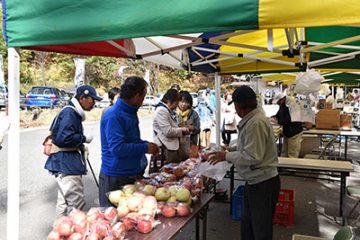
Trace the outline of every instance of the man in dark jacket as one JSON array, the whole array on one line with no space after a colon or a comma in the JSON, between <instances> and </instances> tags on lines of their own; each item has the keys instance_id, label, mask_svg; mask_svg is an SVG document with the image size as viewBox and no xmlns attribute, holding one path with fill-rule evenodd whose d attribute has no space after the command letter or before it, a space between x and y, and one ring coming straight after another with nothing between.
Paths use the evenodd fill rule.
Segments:
<instances>
[{"instance_id":1,"label":"man in dark jacket","mask_svg":"<svg viewBox=\"0 0 360 240\"><path fill-rule=\"evenodd\" d=\"M92 142L92 134L84 135L82 123L85 119L85 115L84 111L89 111L94 107L95 100L99 101L102 99L97 96L95 89L87 85L77 88L75 98L72 98L68 106L64 107L55 118L50 129L52 137L53 147L52 145L51 153L46 162L45 167L48 171L55 175L58 185L58 194L56 211L57 217L69 214L72 209L81 209L85 206L84 193L84 188L81 176L86 174L85 156L83 144Z\"/></svg>"},{"instance_id":2,"label":"man in dark jacket","mask_svg":"<svg viewBox=\"0 0 360 240\"><path fill-rule=\"evenodd\" d=\"M289 109L286 105L286 95L282 93L277 93L274 98L274 102L279 105L279 109L276 115L273 116L273 122L277 122L278 124L282 126L282 133L284 137L281 153L281 157L287 157L298 158L300 151L301 147L303 127L301 122L292 122Z\"/></svg>"},{"instance_id":3,"label":"man in dark jacket","mask_svg":"<svg viewBox=\"0 0 360 240\"><path fill-rule=\"evenodd\" d=\"M159 148L155 143L151 143L142 140L140 136L139 123L137 112L141 106L147 92L147 84L145 80L139 77L134 76L127 78L121 88L120 97L116 102L109 110L105 112L101 120L100 130L101 134L102 160L101 169L99 179L99 201L101 207L111 206L111 204L105 195L107 192L120 189L123 185L134 183L136 179L141 178L148 163L145 153L158 154Z\"/></svg>"}]
</instances>

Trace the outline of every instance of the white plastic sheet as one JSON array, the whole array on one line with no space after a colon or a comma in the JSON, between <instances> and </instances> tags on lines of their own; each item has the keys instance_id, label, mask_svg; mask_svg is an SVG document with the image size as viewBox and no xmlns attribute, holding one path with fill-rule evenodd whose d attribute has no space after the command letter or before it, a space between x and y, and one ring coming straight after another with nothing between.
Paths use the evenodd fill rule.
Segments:
<instances>
[{"instance_id":1,"label":"white plastic sheet","mask_svg":"<svg viewBox=\"0 0 360 240\"><path fill-rule=\"evenodd\" d=\"M289 108L290 115L291 117L291 121L296 122L310 122L314 124L315 124L315 114L311 106L311 100L309 99L299 99L292 97L287 97L287 101L286 103Z\"/></svg>"}]
</instances>

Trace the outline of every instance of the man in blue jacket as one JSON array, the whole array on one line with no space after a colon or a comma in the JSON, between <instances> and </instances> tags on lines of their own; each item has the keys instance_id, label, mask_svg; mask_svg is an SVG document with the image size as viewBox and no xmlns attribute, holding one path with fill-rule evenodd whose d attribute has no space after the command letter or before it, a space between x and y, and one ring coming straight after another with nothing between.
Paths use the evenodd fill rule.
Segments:
<instances>
[{"instance_id":1,"label":"man in blue jacket","mask_svg":"<svg viewBox=\"0 0 360 240\"><path fill-rule=\"evenodd\" d=\"M101 130L102 163L99 178L99 201L101 207L111 206L111 204L105 195L107 192L120 189L124 185L134 183L136 179L141 178L148 163L145 154L159 154L159 148L155 143L151 143L142 140L140 136L139 123L137 112L141 106L147 92L147 82L142 78L134 76L127 78L121 87L120 97L112 107L104 113L101 122Z\"/></svg>"},{"instance_id":2,"label":"man in blue jacket","mask_svg":"<svg viewBox=\"0 0 360 240\"><path fill-rule=\"evenodd\" d=\"M93 137L89 134L84 136L82 123L85 119L85 115L84 111L89 111L94 107L95 100L100 101L101 99L97 94L94 88L87 85L77 88L75 98L72 98L70 103L61 110L54 120L50 128L53 144L51 149L51 153L46 161L45 168L55 176L58 186L58 192L56 212L57 218L69 214L72 209L81 209L85 206L84 193L84 187L81 176L86 174L86 168L83 144L91 142Z\"/></svg>"}]
</instances>

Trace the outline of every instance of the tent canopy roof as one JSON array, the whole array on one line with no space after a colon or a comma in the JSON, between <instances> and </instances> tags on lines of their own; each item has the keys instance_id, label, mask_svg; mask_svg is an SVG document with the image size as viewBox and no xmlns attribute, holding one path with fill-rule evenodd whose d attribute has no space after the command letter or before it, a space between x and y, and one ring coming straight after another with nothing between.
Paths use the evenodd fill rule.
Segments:
<instances>
[{"instance_id":1,"label":"tent canopy roof","mask_svg":"<svg viewBox=\"0 0 360 240\"><path fill-rule=\"evenodd\" d=\"M179 1L155 0L111 0L104 2L93 0L79 1L75 4L69 0L50 1L46 0L23 1L17 0L3 0L4 35L9 47L20 47L30 49L84 55L92 55L139 58L177 68L210 73L217 72L221 74L265 72L284 72L304 70L307 66L342 71L357 71L360 66L358 57L360 52L360 28L354 25L360 25L358 0L335 0L331 1L315 0L306 0L294 2L290 5L287 1L253 0L227 0L225 5L221 0L185 0ZM352 25L352 27L326 27L308 28L312 26L327 26L330 25Z\"/></svg>"},{"instance_id":2,"label":"tent canopy roof","mask_svg":"<svg viewBox=\"0 0 360 240\"><path fill-rule=\"evenodd\" d=\"M49 1L45 0L24 1L18 0L3 0L3 19L5 37L9 47L18 47L103 41L152 36L161 36L173 34L208 32L218 32L255 29L303 27L316 26L347 25L360 25L360 19L358 15L360 11L360 5L357 0L335 0L331 1L313 0L294 1L290 4L285 0L278 1L262 0L227 0L226 2L218 0L183 0L179 1L157 0L109 0L105 2L95 0L77 1L76 4L70 0Z\"/></svg>"}]
</instances>

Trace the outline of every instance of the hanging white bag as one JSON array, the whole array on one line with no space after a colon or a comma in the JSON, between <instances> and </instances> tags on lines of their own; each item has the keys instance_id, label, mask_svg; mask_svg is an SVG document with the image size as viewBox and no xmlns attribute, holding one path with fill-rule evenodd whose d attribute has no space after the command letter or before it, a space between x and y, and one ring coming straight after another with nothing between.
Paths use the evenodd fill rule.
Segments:
<instances>
[{"instance_id":1,"label":"hanging white bag","mask_svg":"<svg viewBox=\"0 0 360 240\"><path fill-rule=\"evenodd\" d=\"M318 93L321 87L321 82L326 79L318 72L313 69L309 69L311 70L308 70L304 73L299 73L294 83L295 85L294 92L301 95L307 95L311 93Z\"/></svg>"}]
</instances>

